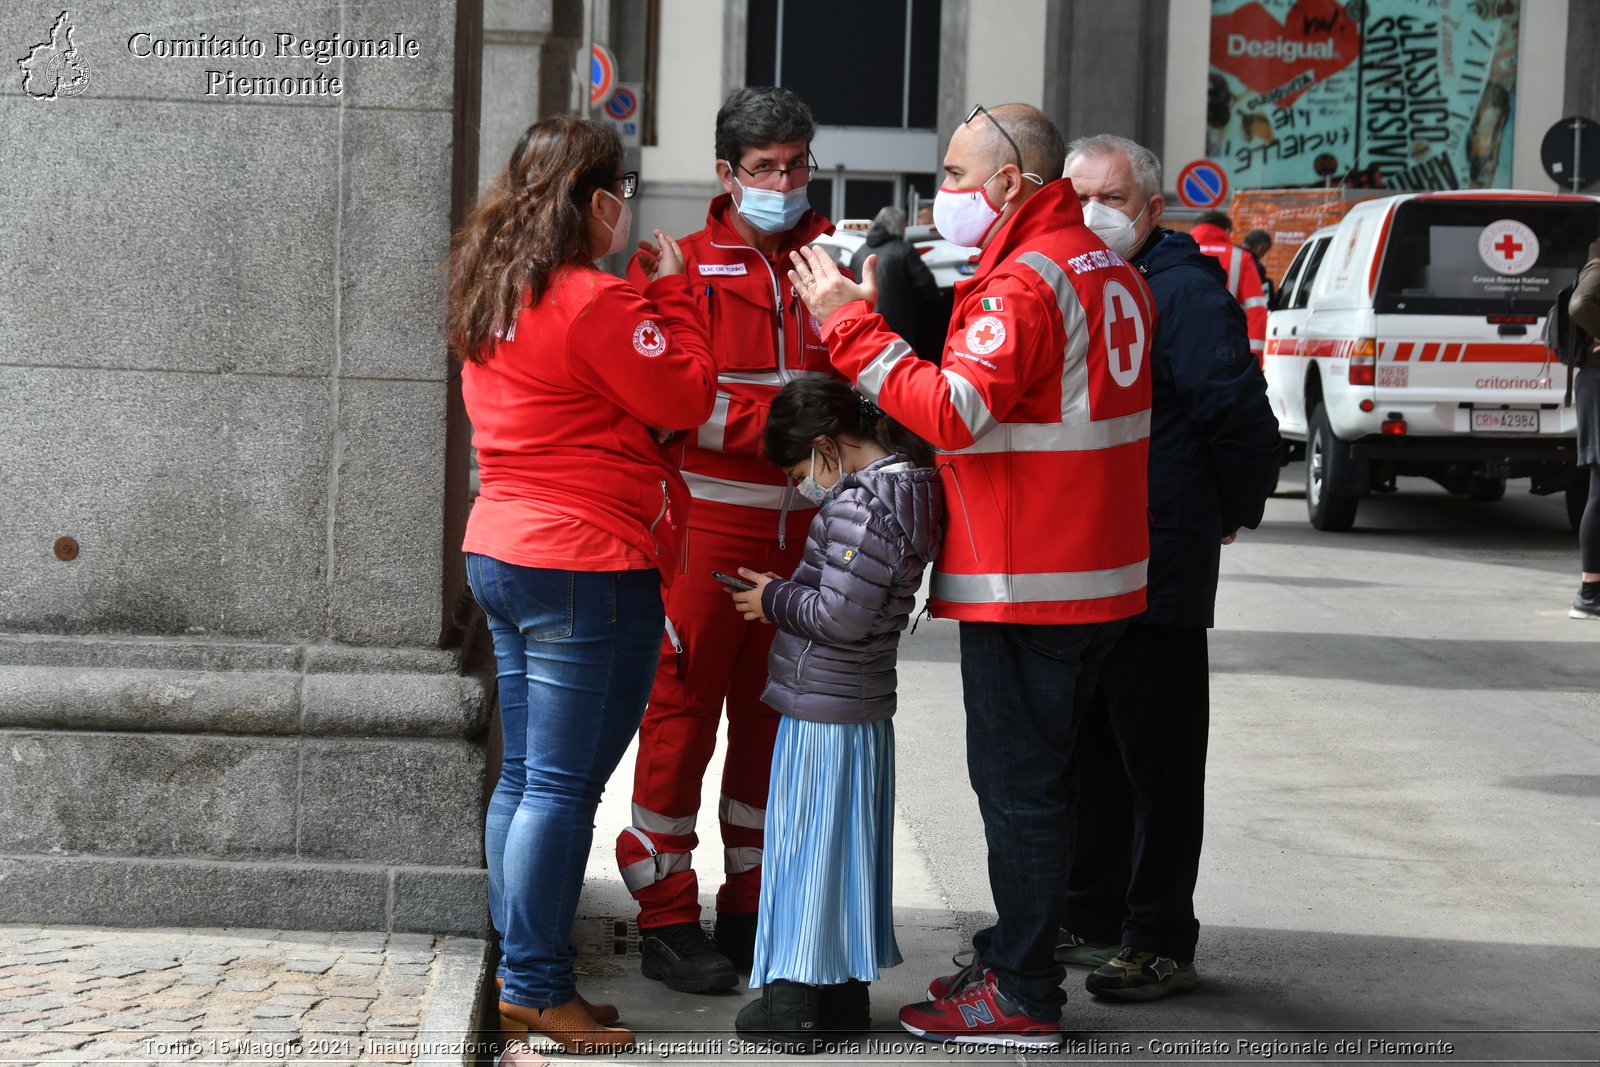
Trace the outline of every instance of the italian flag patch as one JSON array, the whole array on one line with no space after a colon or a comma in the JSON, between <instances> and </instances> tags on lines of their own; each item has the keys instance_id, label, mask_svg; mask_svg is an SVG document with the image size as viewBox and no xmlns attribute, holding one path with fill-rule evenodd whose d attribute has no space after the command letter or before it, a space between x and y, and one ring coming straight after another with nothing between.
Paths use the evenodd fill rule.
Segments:
<instances>
[{"instance_id":1,"label":"italian flag patch","mask_svg":"<svg viewBox=\"0 0 1600 1067\"><path fill-rule=\"evenodd\" d=\"M1003 311L1003 302L1001 298L982 298L980 301L981 310L988 312L998 312Z\"/></svg>"}]
</instances>

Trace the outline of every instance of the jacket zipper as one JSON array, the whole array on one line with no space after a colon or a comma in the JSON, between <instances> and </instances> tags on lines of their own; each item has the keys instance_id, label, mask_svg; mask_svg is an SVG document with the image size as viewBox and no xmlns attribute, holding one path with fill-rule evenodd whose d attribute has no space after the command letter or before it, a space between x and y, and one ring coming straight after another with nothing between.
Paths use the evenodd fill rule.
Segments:
<instances>
[{"instance_id":1,"label":"jacket zipper","mask_svg":"<svg viewBox=\"0 0 1600 1067\"><path fill-rule=\"evenodd\" d=\"M794 674L794 679L797 684L800 681L804 663L815 642L809 639L797 662Z\"/></svg>"}]
</instances>

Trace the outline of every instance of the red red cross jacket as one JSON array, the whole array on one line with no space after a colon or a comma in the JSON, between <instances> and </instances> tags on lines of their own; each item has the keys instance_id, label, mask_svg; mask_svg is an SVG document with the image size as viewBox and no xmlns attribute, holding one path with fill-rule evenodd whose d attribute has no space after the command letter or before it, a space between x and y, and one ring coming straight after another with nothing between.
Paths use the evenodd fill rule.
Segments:
<instances>
[{"instance_id":1,"label":"red red cross jacket","mask_svg":"<svg viewBox=\"0 0 1600 1067\"><path fill-rule=\"evenodd\" d=\"M1149 349L1154 323L1154 302L1139 274L1086 228L1070 181L1054 180L1024 204L984 251L972 280L960 285L940 367L919 359L864 302L852 302L823 324L835 365L890 414L944 452L945 539L932 582L929 605L934 615L968 621L1043 624L1093 623L1129 617L1144 609L1147 556L1147 464L1151 393Z\"/></svg>"},{"instance_id":2,"label":"red red cross jacket","mask_svg":"<svg viewBox=\"0 0 1600 1067\"><path fill-rule=\"evenodd\" d=\"M478 507L499 500L535 500L602 530L654 560L666 582L676 574L683 520L690 507L671 449L658 444L651 428L673 430L699 426L711 408L714 373L703 330L683 276L667 276L642 291L622 280L588 266L559 268L537 306L523 308L509 337L495 342L485 363L465 363L462 374L463 398L473 425L482 485Z\"/></svg>"},{"instance_id":3,"label":"red red cross jacket","mask_svg":"<svg viewBox=\"0 0 1600 1067\"><path fill-rule=\"evenodd\" d=\"M785 381L808 374L835 377L817 321L798 299L785 274L792 267L788 253L833 230L827 219L809 211L787 235L787 242L774 261L746 243L729 220L735 208L728 193L711 200L705 228L680 240L692 293L707 325L717 369L717 396L709 419L689 435L681 471L695 502L690 526L764 538L779 537L782 512L807 509L792 525L800 533L809 521L810 504L788 491L785 475L761 454L762 433L772 398ZM629 277L640 285L644 277L636 257L629 267Z\"/></svg>"},{"instance_id":4,"label":"red red cross jacket","mask_svg":"<svg viewBox=\"0 0 1600 1067\"><path fill-rule=\"evenodd\" d=\"M1204 223L1192 227L1191 235L1203 252L1217 259L1227 275L1227 289L1245 310L1250 347L1260 362L1264 359L1268 308L1260 277L1248 251L1232 243L1229 234L1214 224Z\"/></svg>"}]
</instances>

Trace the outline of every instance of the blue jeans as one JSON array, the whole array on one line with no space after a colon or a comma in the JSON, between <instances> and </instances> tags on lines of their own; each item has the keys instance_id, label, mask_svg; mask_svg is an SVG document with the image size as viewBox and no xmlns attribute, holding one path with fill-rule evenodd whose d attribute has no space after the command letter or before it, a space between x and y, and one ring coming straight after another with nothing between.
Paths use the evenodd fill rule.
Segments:
<instances>
[{"instance_id":1,"label":"blue jeans","mask_svg":"<svg viewBox=\"0 0 1600 1067\"><path fill-rule=\"evenodd\" d=\"M466 568L473 593L488 617L496 654L504 762L487 813L485 843L489 871L491 916L501 939L503 1000L540 1010L570 1001L576 993L571 935L601 792L638 728L654 678L664 619L659 572L653 569L607 572L582 572L524 567L469 553Z\"/></svg>"},{"instance_id":2,"label":"blue jeans","mask_svg":"<svg viewBox=\"0 0 1600 1067\"><path fill-rule=\"evenodd\" d=\"M1077 725L1094 690L1098 668L1127 623L1118 621L1098 624L1040 625L964 622L960 624L961 663L967 724L967 756L970 780L978 799L987 842L989 878L997 916L997 923L976 933L972 942L980 959L994 974L1000 991L1031 1017L1047 1022L1059 1019L1066 996L1061 987L1066 970L1053 956L1072 848L1072 807L1066 781Z\"/></svg>"}]
</instances>

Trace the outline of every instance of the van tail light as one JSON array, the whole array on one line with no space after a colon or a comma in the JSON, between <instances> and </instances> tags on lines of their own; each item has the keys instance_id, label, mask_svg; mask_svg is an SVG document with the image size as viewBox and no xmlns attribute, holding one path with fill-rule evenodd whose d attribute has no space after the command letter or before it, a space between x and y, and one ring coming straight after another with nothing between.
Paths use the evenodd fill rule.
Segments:
<instances>
[{"instance_id":1,"label":"van tail light","mask_svg":"<svg viewBox=\"0 0 1600 1067\"><path fill-rule=\"evenodd\" d=\"M1364 338L1355 342L1351 352L1348 378L1349 384L1371 386L1375 384L1375 367L1377 352L1376 340L1372 338Z\"/></svg>"},{"instance_id":2,"label":"van tail light","mask_svg":"<svg viewBox=\"0 0 1600 1067\"><path fill-rule=\"evenodd\" d=\"M1538 317L1534 315L1506 314L1493 314L1486 317L1489 324L1509 324L1532 325L1537 323Z\"/></svg>"},{"instance_id":3,"label":"van tail light","mask_svg":"<svg viewBox=\"0 0 1600 1067\"><path fill-rule=\"evenodd\" d=\"M1387 418L1381 424L1381 434L1388 436L1403 436L1406 432L1406 421L1402 418Z\"/></svg>"}]
</instances>

